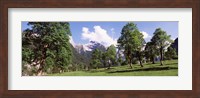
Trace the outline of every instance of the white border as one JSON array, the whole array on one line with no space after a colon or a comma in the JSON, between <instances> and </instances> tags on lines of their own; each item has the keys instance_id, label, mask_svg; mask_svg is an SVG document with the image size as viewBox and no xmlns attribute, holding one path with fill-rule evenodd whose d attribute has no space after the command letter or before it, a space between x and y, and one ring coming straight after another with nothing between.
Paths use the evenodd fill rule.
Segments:
<instances>
[{"instance_id":1,"label":"white border","mask_svg":"<svg viewBox=\"0 0 200 98\"><path fill-rule=\"evenodd\" d=\"M8 21L9 25L8 31L9 37L8 39L9 43L8 47L9 51L8 79L9 83L8 88L10 90L192 90L192 8L153 8L144 9L146 8L139 9L137 8L101 8L89 8L85 9L79 8L53 9L49 9L31 8L9 8L8 12ZM165 76L160 77L144 76L88 76L90 77L84 76L49 76L27 77L21 77L21 21L179 21L179 70L179 76L171 76L173 77Z\"/></svg>"}]
</instances>

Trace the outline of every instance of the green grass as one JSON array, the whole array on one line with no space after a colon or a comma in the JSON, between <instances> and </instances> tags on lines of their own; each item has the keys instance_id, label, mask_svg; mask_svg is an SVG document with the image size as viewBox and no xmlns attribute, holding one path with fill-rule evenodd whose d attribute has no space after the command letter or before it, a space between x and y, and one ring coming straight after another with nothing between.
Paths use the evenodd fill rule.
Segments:
<instances>
[{"instance_id":1,"label":"green grass","mask_svg":"<svg viewBox=\"0 0 200 98\"><path fill-rule=\"evenodd\" d=\"M143 68L141 67L137 64L133 64L133 70L132 68L131 70L129 65L123 66L118 66L112 67L109 69L105 68L93 69L89 71L79 71L67 72L55 74L49 74L49 76L178 76L178 60L172 60L168 61L164 61L164 65L162 67L158 61L156 64L150 64L152 63L146 64L145 63Z\"/></svg>"}]
</instances>

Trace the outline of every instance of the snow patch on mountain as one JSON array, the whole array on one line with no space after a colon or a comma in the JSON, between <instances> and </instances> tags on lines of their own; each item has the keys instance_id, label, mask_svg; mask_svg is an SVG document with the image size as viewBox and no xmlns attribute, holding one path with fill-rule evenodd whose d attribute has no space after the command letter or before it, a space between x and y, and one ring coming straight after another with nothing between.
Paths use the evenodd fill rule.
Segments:
<instances>
[{"instance_id":1,"label":"snow patch on mountain","mask_svg":"<svg viewBox=\"0 0 200 98\"><path fill-rule=\"evenodd\" d=\"M83 53L88 51L92 51L96 49L98 49L104 51L106 50L105 46L95 41L90 41L89 43L85 44L79 44L74 46L74 47L78 53Z\"/></svg>"}]
</instances>

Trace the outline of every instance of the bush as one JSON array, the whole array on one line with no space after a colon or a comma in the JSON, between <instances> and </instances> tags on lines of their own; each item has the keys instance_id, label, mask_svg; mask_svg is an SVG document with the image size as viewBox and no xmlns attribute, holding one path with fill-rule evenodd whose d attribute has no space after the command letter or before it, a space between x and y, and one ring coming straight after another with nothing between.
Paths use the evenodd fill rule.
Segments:
<instances>
[{"instance_id":1,"label":"bush","mask_svg":"<svg viewBox=\"0 0 200 98\"><path fill-rule=\"evenodd\" d=\"M138 63L138 59L134 57L132 60L132 64L137 64Z\"/></svg>"},{"instance_id":2,"label":"bush","mask_svg":"<svg viewBox=\"0 0 200 98\"><path fill-rule=\"evenodd\" d=\"M173 59L178 59L178 55L177 55L172 58Z\"/></svg>"},{"instance_id":3,"label":"bush","mask_svg":"<svg viewBox=\"0 0 200 98\"><path fill-rule=\"evenodd\" d=\"M126 61L123 61L121 65L124 66L124 65L128 65L128 61L124 60Z\"/></svg>"}]
</instances>

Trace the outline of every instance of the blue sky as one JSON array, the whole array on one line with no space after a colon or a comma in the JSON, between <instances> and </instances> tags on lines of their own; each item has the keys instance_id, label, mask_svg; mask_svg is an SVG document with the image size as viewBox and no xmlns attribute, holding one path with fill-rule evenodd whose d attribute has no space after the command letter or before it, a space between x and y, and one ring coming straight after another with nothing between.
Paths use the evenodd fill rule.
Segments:
<instances>
[{"instance_id":1,"label":"blue sky","mask_svg":"<svg viewBox=\"0 0 200 98\"><path fill-rule=\"evenodd\" d=\"M70 24L70 29L72 33L72 38L73 44L87 44L90 40L94 40L101 43L105 45L108 45L116 43L116 40L119 38L121 30L122 30L123 26L127 24L129 22L69 22ZM147 42L150 41L151 37L152 37L154 32L156 28L160 28L165 31L170 35L171 35L171 38L174 39L178 37L178 23L177 21L171 22L160 21L158 22L142 22L136 21L138 22L133 22L138 25L137 26L140 32L141 31L143 33L144 37ZM22 30L25 30L27 27L28 29L27 23L28 22L22 22Z\"/></svg>"}]
</instances>

